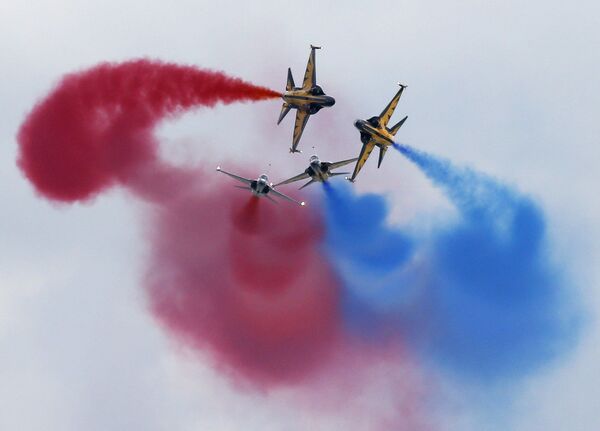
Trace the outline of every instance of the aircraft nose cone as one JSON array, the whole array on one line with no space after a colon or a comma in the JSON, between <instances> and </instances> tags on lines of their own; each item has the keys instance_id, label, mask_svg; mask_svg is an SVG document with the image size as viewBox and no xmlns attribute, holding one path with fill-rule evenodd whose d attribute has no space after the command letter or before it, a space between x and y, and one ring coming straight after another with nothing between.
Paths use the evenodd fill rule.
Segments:
<instances>
[{"instance_id":1,"label":"aircraft nose cone","mask_svg":"<svg viewBox=\"0 0 600 431\"><path fill-rule=\"evenodd\" d=\"M357 120L354 122L354 126L358 129L360 130L361 128L361 120Z\"/></svg>"},{"instance_id":2,"label":"aircraft nose cone","mask_svg":"<svg viewBox=\"0 0 600 431\"><path fill-rule=\"evenodd\" d=\"M328 106L332 106L335 105L335 99L333 97L329 97L328 104Z\"/></svg>"}]
</instances>

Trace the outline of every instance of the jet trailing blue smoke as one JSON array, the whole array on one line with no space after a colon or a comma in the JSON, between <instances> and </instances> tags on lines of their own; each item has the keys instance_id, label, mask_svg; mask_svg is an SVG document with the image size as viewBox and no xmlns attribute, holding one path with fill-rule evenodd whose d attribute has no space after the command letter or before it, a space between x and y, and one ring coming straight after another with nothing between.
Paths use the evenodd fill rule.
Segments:
<instances>
[{"instance_id":1,"label":"jet trailing blue smoke","mask_svg":"<svg viewBox=\"0 0 600 431\"><path fill-rule=\"evenodd\" d=\"M346 287L345 314L348 326L374 340L378 334L399 336L418 347L424 359L469 378L488 381L509 377L519 377L547 363L574 341L577 327L573 312L573 302L562 272L548 260L544 214L533 201L489 177L469 169L461 169L444 160L402 145L395 145L396 149L417 165L434 184L442 189L459 213L459 220L424 234L386 224L388 211L384 197L374 195L356 196L348 186L327 186L325 207L327 228L326 246Z\"/></svg>"}]
</instances>

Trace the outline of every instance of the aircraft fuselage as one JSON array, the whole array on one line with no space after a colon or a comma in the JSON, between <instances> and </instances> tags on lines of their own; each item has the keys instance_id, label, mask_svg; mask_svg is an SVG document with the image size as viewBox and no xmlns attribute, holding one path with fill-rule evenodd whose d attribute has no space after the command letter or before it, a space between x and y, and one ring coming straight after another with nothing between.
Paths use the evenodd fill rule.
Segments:
<instances>
[{"instance_id":1,"label":"aircraft fuselage","mask_svg":"<svg viewBox=\"0 0 600 431\"><path fill-rule=\"evenodd\" d=\"M328 178L331 177L331 172L327 164L323 164L319 159L310 163L309 167L305 171L305 173L310 176L313 180L321 182L327 181Z\"/></svg>"},{"instance_id":2,"label":"aircraft fuselage","mask_svg":"<svg viewBox=\"0 0 600 431\"><path fill-rule=\"evenodd\" d=\"M268 194L271 188L267 175L261 175L258 179L251 182L250 187L252 192L255 196L260 197Z\"/></svg>"},{"instance_id":3,"label":"aircraft fuselage","mask_svg":"<svg viewBox=\"0 0 600 431\"><path fill-rule=\"evenodd\" d=\"M366 144L371 141L378 146L388 146L394 144L394 136L390 133L389 133L385 127L378 127L370 122L372 120L355 120L354 126L360 131L361 137L361 141Z\"/></svg>"},{"instance_id":4,"label":"aircraft fuselage","mask_svg":"<svg viewBox=\"0 0 600 431\"><path fill-rule=\"evenodd\" d=\"M307 90L303 89L296 89L287 91L282 95L282 99L292 108L293 108L305 111L311 114L314 114L324 107L329 107L335 105L335 100L333 97L325 95L319 87L314 87Z\"/></svg>"}]
</instances>

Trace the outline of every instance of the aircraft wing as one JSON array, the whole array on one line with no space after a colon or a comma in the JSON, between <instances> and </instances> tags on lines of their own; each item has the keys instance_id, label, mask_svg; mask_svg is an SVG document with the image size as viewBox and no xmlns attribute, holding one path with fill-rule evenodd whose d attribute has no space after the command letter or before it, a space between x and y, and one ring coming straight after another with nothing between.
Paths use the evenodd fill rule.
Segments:
<instances>
[{"instance_id":1,"label":"aircraft wing","mask_svg":"<svg viewBox=\"0 0 600 431\"><path fill-rule=\"evenodd\" d=\"M252 184L252 180L227 172L223 170L222 170L220 166L218 166L216 170L219 172L221 172L235 179L248 185Z\"/></svg>"},{"instance_id":2,"label":"aircraft wing","mask_svg":"<svg viewBox=\"0 0 600 431\"><path fill-rule=\"evenodd\" d=\"M358 158L352 158L354 159L350 159L336 162L332 163L331 162L327 162L330 169L335 169L343 166L349 164L358 160Z\"/></svg>"},{"instance_id":3,"label":"aircraft wing","mask_svg":"<svg viewBox=\"0 0 600 431\"><path fill-rule=\"evenodd\" d=\"M294 199L278 191L273 188L270 188L270 193L272 193L279 197L289 201L297 204L303 206L305 205L305 202L301 202Z\"/></svg>"},{"instance_id":4,"label":"aircraft wing","mask_svg":"<svg viewBox=\"0 0 600 431\"><path fill-rule=\"evenodd\" d=\"M381 126L386 127L397 105L405 87L401 85L400 89L379 116Z\"/></svg>"},{"instance_id":5,"label":"aircraft wing","mask_svg":"<svg viewBox=\"0 0 600 431\"><path fill-rule=\"evenodd\" d=\"M296 115L295 123L294 128L293 134L292 149L291 147L292 152L295 152L302 134L310 115L308 112L300 109L298 109Z\"/></svg>"},{"instance_id":6,"label":"aircraft wing","mask_svg":"<svg viewBox=\"0 0 600 431\"><path fill-rule=\"evenodd\" d=\"M305 179L309 177L309 176L306 172L303 173L288 179L275 185L275 187L281 185L287 184Z\"/></svg>"},{"instance_id":7,"label":"aircraft wing","mask_svg":"<svg viewBox=\"0 0 600 431\"><path fill-rule=\"evenodd\" d=\"M320 49L320 47L316 47L311 45L311 53L310 53L305 73L302 88L305 89L310 89L316 85L316 67L315 58L316 60L315 51L316 49Z\"/></svg>"},{"instance_id":8,"label":"aircraft wing","mask_svg":"<svg viewBox=\"0 0 600 431\"><path fill-rule=\"evenodd\" d=\"M362 168L375 146L374 142L369 141L369 142L363 145L360 153L353 173L349 181L354 181L359 172Z\"/></svg>"}]
</instances>

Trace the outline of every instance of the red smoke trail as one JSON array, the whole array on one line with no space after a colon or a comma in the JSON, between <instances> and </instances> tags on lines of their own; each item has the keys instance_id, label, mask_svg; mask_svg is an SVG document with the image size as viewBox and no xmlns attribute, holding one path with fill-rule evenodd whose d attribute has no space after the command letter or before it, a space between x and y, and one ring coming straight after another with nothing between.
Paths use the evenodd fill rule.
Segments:
<instances>
[{"instance_id":1,"label":"red smoke trail","mask_svg":"<svg viewBox=\"0 0 600 431\"><path fill-rule=\"evenodd\" d=\"M18 164L40 194L50 199L65 201L85 200L117 182L123 182L136 166L155 157L157 144L151 132L156 123L168 115L174 115L196 106L214 106L217 102L228 103L260 100L278 97L279 93L228 76L222 73L185 66L142 60L116 64L102 64L82 72L65 76L50 94L33 109L17 134L20 147Z\"/></svg>"},{"instance_id":2,"label":"red smoke trail","mask_svg":"<svg viewBox=\"0 0 600 431\"><path fill-rule=\"evenodd\" d=\"M221 367L261 384L296 380L312 370L332 347L337 329L337 281L320 252L322 229L318 215L291 205L277 205L248 198L225 178L212 178L201 173L171 166L159 159L153 129L159 120L192 107L279 97L278 93L227 76L222 73L175 65L141 60L119 64L103 64L83 72L69 75L32 111L19 131L19 166L43 197L60 201L74 201L87 199L115 184L123 185L139 197L152 203L157 217L151 236L153 251L147 278L152 307L162 321L192 345L211 351Z\"/></svg>"},{"instance_id":3,"label":"red smoke trail","mask_svg":"<svg viewBox=\"0 0 600 431\"><path fill-rule=\"evenodd\" d=\"M234 377L264 388L301 382L310 398L343 404L351 396L357 404L347 411L349 417L361 408L369 426L350 425L344 429L389 429L371 420L371 406L361 407L362 382L369 382L372 369L381 369L382 363L403 374L400 383L385 392L403 395L398 408L381 417L390 423L390 429L420 429L419 392L413 389L420 385L402 352L388 356L377 346L350 340L341 326L339 282L322 250L323 230L320 213L312 206L301 208L284 202L278 205L244 195L244 191L233 188L229 179L194 170L174 167L159 159L153 129L158 121L193 107L279 97L278 93L218 73L194 68L141 60L119 64L105 64L65 77L46 99L35 106L18 133L20 167L42 197L68 203L88 199L114 185L121 185L149 204L152 223L148 225L151 253L144 284L148 291L150 307L161 322L190 347L209 353L216 367ZM328 389L327 395L319 396L315 387ZM411 411L397 416L402 407Z\"/></svg>"}]
</instances>

